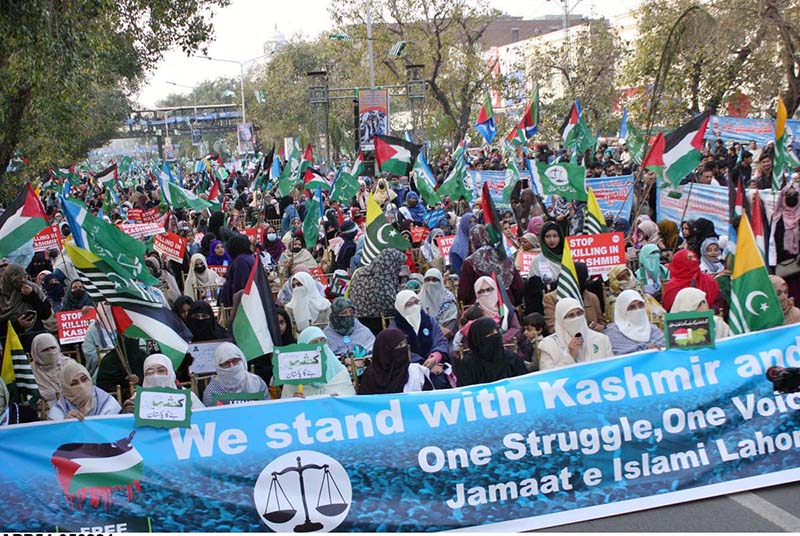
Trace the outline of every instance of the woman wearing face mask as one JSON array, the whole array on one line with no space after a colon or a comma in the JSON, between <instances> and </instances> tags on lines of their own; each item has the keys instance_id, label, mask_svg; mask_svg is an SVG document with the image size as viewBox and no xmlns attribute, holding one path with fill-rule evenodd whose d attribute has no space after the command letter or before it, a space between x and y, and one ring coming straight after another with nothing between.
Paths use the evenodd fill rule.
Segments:
<instances>
[{"instance_id":1,"label":"woman wearing face mask","mask_svg":"<svg viewBox=\"0 0 800 536\"><path fill-rule=\"evenodd\" d=\"M347 295L352 301L355 306L359 320L377 336L383 327L381 316L392 314L399 287L400 272L405 265L406 257L405 253L393 248L388 248L381 251L378 255L369 265L362 267L355 271L347 290Z\"/></svg>"},{"instance_id":2,"label":"woman wearing face mask","mask_svg":"<svg viewBox=\"0 0 800 536\"><path fill-rule=\"evenodd\" d=\"M59 398L51 407L48 413L48 420L61 420L73 418L83 421L86 416L111 415L120 413L121 408L116 399L106 392L94 386L88 371L74 360L69 359L62 364L59 376L59 381L61 388L61 394Z\"/></svg>"},{"instance_id":3,"label":"woman wearing face mask","mask_svg":"<svg viewBox=\"0 0 800 536\"><path fill-rule=\"evenodd\" d=\"M212 240L209 247L211 253L206 257L207 265L216 266L227 266L231 263L232 259L230 255L226 250L225 245L219 240Z\"/></svg>"},{"instance_id":4,"label":"woman wearing face mask","mask_svg":"<svg viewBox=\"0 0 800 536\"><path fill-rule=\"evenodd\" d=\"M451 292L445 287L443 277L440 271L435 268L431 268L425 272L423 280L422 288L419 293L419 298L422 308L425 312L436 320L445 335L448 339L452 337L453 332L457 329L458 321L458 312L455 298Z\"/></svg>"},{"instance_id":5,"label":"woman wearing face mask","mask_svg":"<svg viewBox=\"0 0 800 536\"><path fill-rule=\"evenodd\" d=\"M225 276L225 280L220 292L219 300L224 306L229 307L233 305L233 296L239 291L245 288L252 268L255 262L255 258L252 253L249 239L245 235L237 234L228 239L228 249L232 259Z\"/></svg>"},{"instance_id":6,"label":"woman wearing face mask","mask_svg":"<svg viewBox=\"0 0 800 536\"><path fill-rule=\"evenodd\" d=\"M291 285L293 289L291 301L284 306L290 315L297 329L301 331L313 324L322 324L328 321L330 313L331 303L322 295L318 292L314 278L309 273L299 272L291 277Z\"/></svg>"},{"instance_id":7,"label":"woman wearing face mask","mask_svg":"<svg viewBox=\"0 0 800 536\"><path fill-rule=\"evenodd\" d=\"M459 386L480 385L528 373L524 363L510 351L504 348L502 338L497 324L492 318L483 317L474 321L470 326L467 338L469 350L456 364L456 374Z\"/></svg>"},{"instance_id":8,"label":"woman wearing face mask","mask_svg":"<svg viewBox=\"0 0 800 536\"><path fill-rule=\"evenodd\" d=\"M411 351L411 362L419 363L431 370L433 384L438 389L445 388L449 386L446 374L449 370L448 358L449 346L448 342L437 323L426 313L422 311L418 298L414 292L409 290L403 290L396 295L394 318L388 327L399 329L407 335Z\"/></svg>"},{"instance_id":9,"label":"woman wearing face mask","mask_svg":"<svg viewBox=\"0 0 800 536\"><path fill-rule=\"evenodd\" d=\"M614 355L623 355L647 349L661 348L665 346L664 334L649 322L644 299L637 290L624 290L619 295L614 306L614 323L610 324L603 333L609 337Z\"/></svg>"},{"instance_id":10,"label":"woman wearing face mask","mask_svg":"<svg viewBox=\"0 0 800 536\"><path fill-rule=\"evenodd\" d=\"M499 327L504 344L514 344L521 331L521 327L514 308L508 304L504 304L501 311L500 304L500 296L499 291L494 281L491 277L484 276L478 279L474 285L474 291L476 295L476 299L475 304L479 306L483 312L484 316L492 318Z\"/></svg>"},{"instance_id":11,"label":"woman wearing face mask","mask_svg":"<svg viewBox=\"0 0 800 536\"><path fill-rule=\"evenodd\" d=\"M666 310L671 309L677 293L683 289L689 287L697 288L703 291L712 310L718 310L719 285L714 278L701 272L697 255L693 250L681 250L674 255L670 267L670 278L664 287L662 304Z\"/></svg>"},{"instance_id":12,"label":"woman wearing face mask","mask_svg":"<svg viewBox=\"0 0 800 536\"><path fill-rule=\"evenodd\" d=\"M578 301L572 298L565 298L558 301L555 310L555 333L543 339L539 346L540 354L540 370L544 370L571 365L576 363L599 360L613 355L611 344L608 337L602 333L589 329L586 320L583 307Z\"/></svg>"},{"instance_id":13,"label":"woman wearing face mask","mask_svg":"<svg viewBox=\"0 0 800 536\"><path fill-rule=\"evenodd\" d=\"M11 321L15 331L20 337L21 342L26 349L30 349L30 343L34 335L45 331L43 321L52 317L52 310L43 291L34 283L28 281L24 268L18 264L10 263L0 275L0 338L5 338L8 322Z\"/></svg>"},{"instance_id":14,"label":"woman wearing face mask","mask_svg":"<svg viewBox=\"0 0 800 536\"><path fill-rule=\"evenodd\" d=\"M430 370L420 364L410 362L410 347L405 333L397 329L386 329L381 332L376 339L372 351L372 360L361 379L359 385L358 395L381 394L390 394L410 392L428 391L433 389L433 385L430 380Z\"/></svg>"},{"instance_id":15,"label":"woman wearing face mask","mask_svg":"<svg viewBox=\"0 0 800 536\"><path fill-rule=\"evenodd\" d=\"M774 231L777 259L776 274L784 278L788 288L788 295L796 302L800 301L800 271L798 271L798 263L800 252L800 204L798 204L798 187L794 182L790 182L780 193L774 214Z\"/></svg>"},{"instance_id":16,"label":"woman wearing face mask","mask_svg":"<svg viewBox=\"0 0 800 536\"><path fill-rule=\"evenodd\" d=\"M210 289L212 296L216 297L219 281L215 271L209 269L205 259L202 254L196 253L191 257L190 264L191 269L184 284L184 296L188 296L192 299L202 299Z\"/></svg>"},{"instance_id":17,"label":"woman wearing face mask","mask_svg":"<svg viewBox=\"0 0 800 536\"><path fill-rule=\"evenodd\" d=\"M639 258L640 266L636 273L637 278L645 293L656 298L660 298L663 286L669 279L669 270L660 262L661 256L661 252L657 245L651 244L644 245L639 253Z\"/></svg>"},{"instance_id":18,"label":"woman wearing face mask","mask_svg":"<svg viewBox=\"0 0 800 536\"><path fill-rule=\"evenodd\" d=\"M375 338L371 331L356 318L355 307L350 299L339 297L332 302L330 320L324 331L329 346L336 356L340 356L352 353L363 356L369 354L374 344Z\"/></svg>"},{"instance_id":19,"label":"woman wearing face mask","mask_svg":"<svg viewBox=\"0 0 800 536\"><path fill-rule=\"evenodd\" d=\"M697 311L701 312L710 310L708 303L706 292L698 288L689 287L683 289L678 292L670 309L670 313L689 312L693 312ZM715 314L714 316L715 326L715 339L718 340L729 337L731 333L729 326L721 317Z\"/></svg>"},{"instance_id":20,"label":"woman wearing face mask","mask_svg":"<svg viewBox=\"0 0 800 536\"><path fill-rule=\"evenodd\" d=\"M61 353L59 344L55 337L47 332L36 336L31 343L31 355L32 361L31 366L41 397L46 403L48 407L52 406L60 394L59 374L62 367L69 359Z\"/></svg>"},{"instance_id":21,"label":"woman wearing face mask","mask_svg":"<svg viewBox=\"0 0 800 536\"><path fill-rule=\"evenodd\" d=\"M458 297L466 306L475 303L474 284L480 277L494 274L498 282L506 291L512 306L522 302L524 284L518 272L514 267L513 259L507 258L501 259L491 241L485 225L475 225L470 232L470 248L472 252L464 262L459 276Z\"/></svg>"},{"instance_id":22,"label":"woman wearing face mask","mask_svg":"<svg viewBox=\"0 0 800 536\"><path fill-rule=\"evenodd\" d=\"M229 339L229 334L217 321L214 315L211 305L204 301L198 300L190 306L188 317L185 321L186 325L192 333L192 342L200 342L212 340Z\"/></svg>"},{"instance_id":23,"label":"woman wearing face mask","mask_svg":"<svg viewBox=\"0 0 800 536\"><path fill-rule=\"evenodd\" d=\"M541 252L532 261L525 288L524 296L526 313L529 314L533 312L544 313L543 294L554 288L560 274L564 243L564 236L560 226L556 222L548 221L541 226L539 241Z\"/></svg>"},{"instance_id":24,"label":"woman wearing face mask","mask_svg":"<svg viewBox=\"0 0 800 536\"><path fill-rule=\"evenodd\" d=\"M301 234L292 238L289 249L284 252L279 262L280 271L283 277L288 278L291 273L301 267L311 270L316 268L320 265L308 249L305 248L304 240Z\"/></svg>"},{"instance_id":25,"label":"woman wearing face mask","mask_svg":"<svg viewBox=\"0 0 800 536\"><path fill-rule=\"evenodd\" d=\"M66 293L64 284L61 282L55 274L50 273L44 276L41 287L45 294L49 303L53 309L53 312L59 312Z\"/></svg>"},{"instance_id":26,"label":"woman wearing face mask","mask_svg":"<svg viewBox=\"0 0 800 536\"><path fill-rule=\"evenodd\" d=\"M321 380L304 384L302 394L297 385L283 385L281 398L304 397L319 395L348 396L356 394L348 371L336 356L327 343L327 338L321 329L314 325L303 330L298 337L298 344L322 344L325 355L325 377Z\"/></svg>"},{"instance_id":27,"label":"woman wearing face mask","mask_svg":"<svg viewBox=\"0 0 800 536\"><path fill-rule=\"evenodd\" d=\"M265 400L269 398L267 385L261 377L248 372L245 356L237 346L229 342L224 342L218 346L214 353L216 376L210 381L203 394L203 404L210 407L214 405L213 395L245 393L261 393Z\"/></svg>"},{"instance_id":28,"label":"woman wearing face mask","mask_svg":"<svg viewBox=\"0 0 800 536\"><path fill-rule=\"evenodd\" d=\"M445 236L445 233L443 229L437 227L432 230L421 246L421 251L424 258L432 268L436 269L442 272L445 270L443 257L441 256L441 252L438 246L438 238Z\"/></svg>"},{"instance_id":29,"label":"woman wearing face mask","mask_svg":"<svg viewBox=\"0 0 800 536\"><path fill-rule=\"evenodd\" d=\"M784 325L794 324L800 322L800 309L794 306L794 301L789 295L788 286L784 279L775 275L770 275L770 280L773 285L784 315Z\"/></svg>"},{"instance_id":30,"label":"woman wearing face mask","mask_svg":"<svg viewBox=\"0 0 800 536\"><path fill-rule=\"evenodd\" d=\"M277 264L278 261L283 253L286 249L286 245L279 239L277 232L274 226L268 225L265 230L263 245L263 250L270 255L273 264Z\"/></svg>"},{"instance_id":31,"label":"woman wearing face mask","mask_svg":"<svg viewBox=\"0 0 800 536\"><path fill-rule=\"evenodd\" d=\"M177 385L176 375L174 371L172 361L165 354L156 353L147 357L144 362L144 375L142 387L147 388L157 388L172 389L180 391L184 390ZM188 390L191 400L191 409L194 410L205 407L198 397L190 390ZM122 413L133 413L134 407L135 397L130 397L123 405Z\"/></svg>"}]
</instances>

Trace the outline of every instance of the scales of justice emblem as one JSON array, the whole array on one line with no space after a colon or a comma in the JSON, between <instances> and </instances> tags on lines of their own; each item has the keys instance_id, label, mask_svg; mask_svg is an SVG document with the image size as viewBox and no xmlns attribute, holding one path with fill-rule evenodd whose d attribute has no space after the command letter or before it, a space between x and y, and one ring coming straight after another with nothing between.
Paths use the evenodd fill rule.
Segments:
<instances>
[{"instance_id":1,"label":"scales of justice emblem","mask_svg":"<svg viewBox=\"0 0 800 536\"><path fill-rule=\"evenodd\" d=\"M266 525L277 532L325 532L333 530L343 522L349 511L352 500L352 489L349 477L346 471L338 461L322 453L311 451L295 451L281 456L272 461L261 471L254 489L254 500L257 512Z\"/></svg>"}]
</instances>

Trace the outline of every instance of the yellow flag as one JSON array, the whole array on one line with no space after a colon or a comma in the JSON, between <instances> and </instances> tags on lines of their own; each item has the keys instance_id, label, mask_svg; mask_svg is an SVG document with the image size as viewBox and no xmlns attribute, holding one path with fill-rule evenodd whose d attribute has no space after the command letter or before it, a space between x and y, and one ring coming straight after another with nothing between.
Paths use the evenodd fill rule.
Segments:
<instances>
[{"instance_id":1,"label":"yellow flag","mask_svg":"<svg viewBox=\"0 0 800 536\"><path fill-rule=\"evenodd\" d=\"M24 350L14 329L10 320L8 322L6 342L3 353L2 369L0 371L0 376L8 386L16 381L16 375L14 370L12 353L15 351L24 353Z\"/></svg>"}]
</instances>

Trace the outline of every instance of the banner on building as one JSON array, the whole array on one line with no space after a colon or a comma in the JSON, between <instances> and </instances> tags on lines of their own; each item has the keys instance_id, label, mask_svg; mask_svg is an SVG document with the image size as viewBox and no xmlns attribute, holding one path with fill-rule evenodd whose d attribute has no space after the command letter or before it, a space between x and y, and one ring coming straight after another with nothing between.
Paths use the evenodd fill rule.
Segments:
<instances>
[{"instance_id":1,"label":"banner on building","mask_svg":"<svg viewBox=\"0 0 800 536\"><path fill-rule=\"evenodd\" d=\"M485 531L518 531L543 528L794 481L800 477L800 395L776 394L764 374L768 365L800 366L800 339L795 325L718 341L715 349L651 351L535 373L484 385L417 393L260 402L193 411L191 429L134 428L134 417L125 415L0 428L0 484L3 494L0 524L6 532L46 532L55 527L103 526L128 517L150 517L153 531L321 531L420 532L475 527Z\"/></svg>"},{"instance_id":2,"label":"banner on building","mask_svg":"<svg viewBox=\"0 0 800 536\"><path fill-rule=\"evenodd\" d=\"M360 89L358 94L359 104L359 140L362 151L370 151L374 150L374 135L389 135L389 97L388 90L384 89Z\"/></svg>"}]
</instances>

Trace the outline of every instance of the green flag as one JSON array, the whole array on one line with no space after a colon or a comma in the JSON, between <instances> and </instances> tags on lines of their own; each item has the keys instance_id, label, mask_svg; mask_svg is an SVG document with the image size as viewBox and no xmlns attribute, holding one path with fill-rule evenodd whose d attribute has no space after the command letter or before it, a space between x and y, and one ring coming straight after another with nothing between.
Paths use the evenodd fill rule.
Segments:
<instances>
[{"instance_id":1,"label":"green flag","mask_svg":"<svg viewBox=\"0 0 800 536\"><path fill-rule=\"evenodd\" d=\"M321 188L318 187L308 207L303 221L302 228L306 247L310 249L317 243L319 232L319 222L322 212L322 197Z\"/></svg>"},{"instance_id":2,"label":"green flag","mask_svg":"<svg viewBox=\"0 0 800 536\"><path fill-rule=\"evenodd\" d=\"M786 146L788 141L786 131L787 111L785 106L781 97L778 97L778 102L776 118L775 151L775 156L773 168L772 189L777 191L781 189L783 182L783 175L786 170L800 165L800 163L792 151L788 150Z\"/></svg>"},{"instance_id":3,"label":"green flag","mask_svg":"<svg viewBox=\"0 0 800 536\"><path fill-rule=\"evenodd\" d=\"M588 197L585 186L586 170L583 166L572 163L561 162L548 165L537 161L531 168L532 178L539 191L546 195L558 195L568 200L587 201Z\"/></svg>"},{"instance_id":4,"label":"green flag","mask_svg":"<svg viewBox=\"0 0 800 536\"><path fill-rule=\"evenodd\" d=\"M521 179L519 171L512 155L508 158L505 179L505 185L503 189L503 203L510 203L512 193L516 185Z\"/></svg>"},{"instance_id":5,"label":"green flag","mask_svg":"<svg viewBox=\"0 0 800 536\"><path fill-rule=\"evenodd\" d=\"M463 139L452 155L453 167L438 191L440 198L450 194L451 200L456 201L462 197L467 201L471 203L473 196L471 186L467 184L470 180L467 171L467 166L465 157L466 149L466 143Z\"/></svg>"},{"instance_id":6,"label":"green flag","mask_svg":"<svg viewBox=\"0 0 800 536\"><path fill-rule=\"evenodd\" d=\"M293 187L297 184L298 180L302 180L297 173L299 172L300 164L300 155L299 148L295 144L291 155L280 175L279 180L279 192L282 197L287 196Z\"/></svg>"},{"instance_id":7,"label":"green flag","mask_svg":"<svg viewBox=\"0 0 800 536\"><path fill-rule=\"evenodd\" d=\"M628 125L628 134L625 140L628 150L631 155L632 161L638 165L641 165L645 155L646 145L643 133L637 129L630 123Z\"/></svg>"},{"instance_id":8,"label":"green flag","mask_svg":"<svg viewBox=\"0 0 800 536\"><path fill-rule=\"evenodd\" d=\"M423 200L427 205L432 207L441 201L439 194L434 189L436 185L436 179L426 161L424 153L421 150L415 161L413 169L415 185Z\"/></svg>"},{"instance_id":9,"label":"green flag","mask_svg":"<svg viewBox=\"0 0 800 536\"><path fill-rule=\"evenodd\" d=\"M360 190L360 185L356 177L345 171L341 171L339 175L334 181L329 199L342 202L349 202L356 193Z\"/></svg>"}]
</instances>

